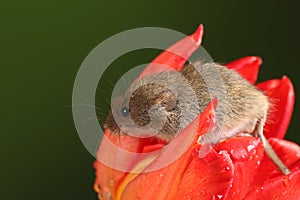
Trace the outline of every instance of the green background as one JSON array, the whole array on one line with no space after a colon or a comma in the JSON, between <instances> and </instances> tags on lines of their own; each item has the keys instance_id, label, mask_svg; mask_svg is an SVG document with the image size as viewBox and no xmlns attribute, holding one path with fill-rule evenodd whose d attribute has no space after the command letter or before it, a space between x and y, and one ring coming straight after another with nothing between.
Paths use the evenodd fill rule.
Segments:
<instances>
[{"instance_id":1,"label":"green background","mask_svg":"<svg viewBox=\"0 0 300 200\"><path fill-rule=\"evenodd\" d=\"M78 136L73 123L71 109L72 88L76 73L85 57L94 47L107 38L122 31L133 28L149 26L170 28L186 34L192 33L200 22L205 25L204 47L216 61L224 62L248 55L260 55L264 61L259 77L260 81L288 75L293 82L298 95L300 87L299 70L300 66L299 59L300 34L299 30L299 6L289 1L284 2L275 0L261 1L197 1L193 2L159 1L116 1L106 2L93 0L89 1L61 1L55 0L37 1L30 0L26 1L2 1L0 6L1 76L0 82L1 90L1 114L0 199L97 199L93 191L94 171L92 166L94 159L83 146ZM159 52L150 50L134 52L123 56L114 63L121 73L126 69L149 61ZM296 101L295 110L286 138L300 143L299 124L299 97ZM100 117L104 115L108 105L104 99L109 99L110 88L103 79L103 88L97 92L97 104L105 110L99 113ZM109 77L113 70L108 70L105 77Z\"/></svg>"}]
</instances>

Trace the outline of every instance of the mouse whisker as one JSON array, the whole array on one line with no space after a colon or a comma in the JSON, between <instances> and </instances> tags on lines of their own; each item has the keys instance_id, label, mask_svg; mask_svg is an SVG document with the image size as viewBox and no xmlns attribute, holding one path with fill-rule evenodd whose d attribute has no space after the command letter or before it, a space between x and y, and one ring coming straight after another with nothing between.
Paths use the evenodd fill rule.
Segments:
<instances>
[{"instance_id":1,"label":"mouse whisker","mask_svg":"<svg viewBox=\"0 0 300 200\"><path fill-rule=\"evenodd\" d=\"M79 122L81 124L86 122L90 120L97 119L98 122L102 120L100 119L96 116L97 117L90 117L83 120Z\"/></svg>"}]
</instances>

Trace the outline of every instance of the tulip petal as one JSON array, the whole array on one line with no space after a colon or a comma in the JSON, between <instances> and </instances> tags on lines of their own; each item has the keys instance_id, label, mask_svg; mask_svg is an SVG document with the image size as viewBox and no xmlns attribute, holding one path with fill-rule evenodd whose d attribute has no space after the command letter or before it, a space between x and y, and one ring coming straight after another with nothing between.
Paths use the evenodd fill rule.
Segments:
<instances>
[{"instance_id":1,"label":"tulip petal","mask_svg":"<svg viewBox=\"0 0 300 200\"><path fill-rule=\"evenodd\" d=\"M142 199L147 200L153 199L153 197L158 200L169 200L190 198L191 199L205 199L212 198L215 194L215 197L220 196L226 196L230 187L232 181L233 171L232 163L227 153L218 154L213 150L207 157L213 157L210 162L204 159L199 158L195 152L192 157L189 151L169 166L160 170L141 174L129 184L123 194L122 199ZM216 183L220 186L215 187Z\"/></svg>"},{"instance_id":2,"label":"tulip petal","mask_svg":"<svg viewBox=\"0 0 300 200\"><path fill-rule=\"evenodd\" d=\"M204 159L199 158L199 149L201 145L197 143L198 137L208 131L211 126L210 122L213 115L218 100L213 100L209 105L206 110L166 146L164 152L147 167L142 174L140 174L128 184L122 195L122 199L153 199L154 195L156 199L161 200L170 199L181 199L188 198L201 199L214 198L226 197L232 182L233 168L229 155L225 151L220 153L219 154L212 150ZM165 164L173 157L177 157L176 153L181 150L185 150L184 153L171 163L166 166ZM220 187L213 187L216 183L220 184ZM194 134L196 130L198 134Z\"/></svg>"},{"instance_id":3,"label":"tulip petal","mask_svg":"<svg viewBox=\"0 0 300 200\"><path fill-rule=\"evenodd\" d=\"M200 47L202 41L202 37L204 32L203 27L203 25L199 25L198 30L197 28L196 32L189 36L184 38L168 48L164 51L151 62L143 71L138 78L139 79L145 76L150 74L157 73L170 70L175 70L179 71L184 65L187 60L192 54L195 51Z\"/></svg>"},{"instance_id":4,"label":"tulip petal","mask_svg":"<svg viewBox=\"0 0 300 200\"><path fill-rule=\"evenodd\" d=\"M288 167L300 160L300 147L296 144L292 142L275 138L271 138L268 140L272 147L279 157L285 164ZM265 180L272 179L273 177L280 176L284 177L283 176L281 172L279 170L266 154L265 154L256 175L255 182L254 180L253 185L261 185Z\"/></svg>"},{"instance_id":5,"label":"tulip petal","mask_svg":"<svg viewBox=\"0 0 300 200\"><path fill-rule=\"evenodd\" d=\"M275 79L260 83L256 86L260 89L265 92L265 93L269 98L271 102L271 107L269 110L269 115L266 124L264 128L264 133L267 138L272 137L283 138L286 133L292 114L294 106L294 102L295 96L293 86L289 78L285 76L281 79Z\"/></svg>"},{"instance_id":6,"label":"tulip petal","mask_svg":"<svg viewBox=\"0 0 300 200\"><path fill-rule=\"evenodd\" d=\"M150 138L139 138L133 137L129 135L122 135L112 134L108 131L105 131L105 134L102 139L99 148L97 155L98 160L94 161L94 167L96 171L96 178L94 186L95 191L98 193L98 196L110 197L115 198L115 192L114 192L123 180L128 171L131 171L132 167L142 158L141 154L134 154L137 153L142 153L143 151L150 151L150 149L153 151L162 148L163 144L154 139ZM121 166L118 168L113 166ZM146 150L145 147L149 147ZM122 167L122 170L118 169Z\"/></svg>"},{"instance_id":7,"label":"tulip petal","mask_svg":"<svg viewBox=\"0 0 300 200\"><path fill-rule=\"evenodd\" d=\"M99 161L96 161L94 165L97 177L94 186L96 192L98 192L99 197L110 197L114 199L120 199L125 188L138 175L135 170L139 172L144 169L141 165L144 166L148 165L153 159L153 157L149 160L146 155L152 156L149 154L142 154L144 153L161 148L163 144L158 140L154 138L138 138L127 135L121 135L112 134L108 131L106 131L99 147L97 157ZM157 160L156 167L154 163L154 168L160 167L160 164L165 164L164 161L169 159L171 155L175 156L178 151L178 146L182 147L181 149L190 152L189 147L191 149L190 145L196 143L198 136L208 131L211 126L211 119L214 113L214 110L217 106L217 99L214 99L207 107L203 113L181 133L171 142ZM181 162L177 164L179 168L185 169L185 165ZM184 152L189 156L192 154ZM196 132L198 133L196 135L192 134ZM120 165L122 170L118 169ZM171 171L173 173L177 171ZM145 163L144 161L148 159ZM138 165L138 169L136 169Z\"/></svg>"},{"instance_id":8,"label":"tulip petal","mask_svg":"<svg viewBox=\"0 0 300 200\"><path fill-rule=\"evenodd\" d=\"M286 200L288 199L295 200L299 199L300 195L300 172L299 170L295 172L293 172L293 173L283 177L277 177L273 179L265 181L261 186L255 188L248 193L245 199L246 200L254 200L267 199Z\"/></svg>"},{"instance_id":9,"label":"tulip petal","mask_svg":"<svg viewBox=\"0 0 300 200\"><path fill-rule=\"evenodd\" d=\"M246 136L242 137L236 137L228 139L222 142L215 145L214 148L217 152L220 151L224 151L228 152L233 163L234 169L234 174L232 186L229 192L228 197L233 200L235 199L239 200L243 198L248 192L249 187L253 181L255 177L253 176L256 172L263 157L264 152L264 148L261 142L257 138Z\"/></svg>"},{"instance_id":10,"label":"tulip petal","mask_svg":"<svg viewBox=\"0 0 300 200\"><path fill-rule=\"evenodd\" d=\"M197 199L201 200L210 199L226 199L231 185L233 180L233 166L230 157L226 151L224 151L217 153L213 150L203 159L200 158L195 154L181 179L179 187L176 193L176 198L173 198L178 200L185 199Z\"/></svg>"},{"instance_id":11,"label":"tulip petal","mask_svg":"<svg viewBox=\"0 0 300 200\"><path fill-rule=\"evenodd\" d=\"M269 142L275 151L284 163L288 166L292 173L288 175L283 175L272 162L267 155L265 155L255 176L254 182L252 184L250 190L245 199L295 199L299 198L300 194L300 147L295 143L275 138L270 138Z\"/></svg>"},{"instance_id":12,"label":"tulip petal","mask_svg":"<svg viewBox=\"0 0 300 200\"><path fill-rule=\"evenodd\" d=\"M262 61L260 57L252 56L247 56L231 62L227 64L226 63L227 68L231 69L239 73L240 75L251 83L253 84L256 82L260 65L262 64Z\"/></svg>"}]
</instances>

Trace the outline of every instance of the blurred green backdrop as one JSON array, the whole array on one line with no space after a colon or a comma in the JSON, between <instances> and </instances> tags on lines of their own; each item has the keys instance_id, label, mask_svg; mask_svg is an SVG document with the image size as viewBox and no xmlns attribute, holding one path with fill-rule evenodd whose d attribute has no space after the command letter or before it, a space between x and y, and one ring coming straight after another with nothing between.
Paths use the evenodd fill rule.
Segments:
<instances>
[{"instance_id":1,"label":"blurred green backdrop","mask_svg":"<svg viewBox=\"0 0 300 200\"><path fill-rule=\"evenodd\" d=\"M300 36L298 6L291 2L285 3L276 0L258 1L199 1L178 3L174 1L114 1L108 2L92 0L88 1L63 1L51 0L39 1L30 0L26 1L3 1L0 8L1 58L1 131L0 199L96 199L96 195L93 191L94 171L92 166L94 159L85 149L79 139L72 120L71 105L72 86L77 72L83 60L92 49L102 41L115 34L132 28L150 26L170 28L186 34L192 33L200 22L205 25L204 47L216 61L224 62L248 55L260 55L264 61L259 77L260 81L288 75L292 80L298 95L300 88L299 70L300 66L299 57ZM113 65L126 70L139 64L149 62L159 51L149 50L133 52L118 59ZM300 109L298 98L287 138L300 143L299 125ZM111 88L102 80L103 84L97 95L97 104L107 109L107 104L103 98L109 99ZM113 71L109 70L106 73L108 78Z\"/></svg>"}]
</instances>

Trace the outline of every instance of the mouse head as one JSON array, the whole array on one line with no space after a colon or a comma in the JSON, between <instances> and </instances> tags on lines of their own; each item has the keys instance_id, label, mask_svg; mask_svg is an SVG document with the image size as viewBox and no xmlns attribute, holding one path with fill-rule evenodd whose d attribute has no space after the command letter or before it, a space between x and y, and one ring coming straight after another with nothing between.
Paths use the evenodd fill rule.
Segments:
<instances>
[{"instance_id":1,"label":"mouse head","mask_svg":"<svg viewBox=\"0 0 300 200\"><path fill-rule=\"evenodd\" d=\"M137 83L136 83L121 97L119 97L112 102L111 109L104 123L104 128L109 129L112 133L119 134L129 134L138 137L146 137L155 136L168 141L176 135L179 129L180 125L179 121L181 110L178 104L177 95L171 91L167 85L160 81L146 80L145 78ZM158 75L156 78L159 79Z\"/></svg>"}]
</instances>

